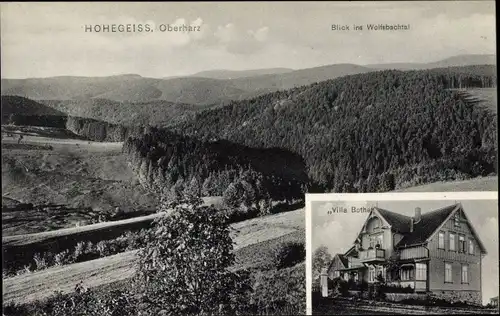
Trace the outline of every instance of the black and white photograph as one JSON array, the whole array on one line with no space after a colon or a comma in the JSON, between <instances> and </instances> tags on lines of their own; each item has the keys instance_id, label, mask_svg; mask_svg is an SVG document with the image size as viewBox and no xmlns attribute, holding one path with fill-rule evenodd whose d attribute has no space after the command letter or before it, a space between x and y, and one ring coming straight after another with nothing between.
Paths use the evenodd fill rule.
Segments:
<instances>
[{"instance_id":1,"label":"black and white photograph","mask_svg":"<svg viewBox=\"0 0 500 316\"><path fill-rule=\"evenodd\" d=\"M498 192L496 26L495 1L392 1L68 2L5 2L0 3L2 198L2 316L143 315L303 315L308 313L308 265L306 195L425 192ZM346 241L332 256L352 246L355 239ZM476 208L459 211L473 221ZM332 299L331 285L320 302ZM483 290L482 301L498 296ZM422 217L435 206L421 205ZM474 251L483 251L479 242Z\"/></svg>"},{"instance_id":2,"label":"black and white photograph","mask_svg":"<svg viewBox=\"0 0 500 316\"><path fill-rule=\"evenodd\" d=\"M343 200L333 198L328 202L328 193L319 201L312 200L308 213L311 223L307 231L311 239L311 300L312 314L325 315L364 314L368 315L397 314L498 314L499 271L498 234L498 203L497 192L461 193L451 194L435 194L392 194L398 199L391 199L391 194L372 195L370 200L364 200L363 194Z\"/></svg>"}]
</instances>

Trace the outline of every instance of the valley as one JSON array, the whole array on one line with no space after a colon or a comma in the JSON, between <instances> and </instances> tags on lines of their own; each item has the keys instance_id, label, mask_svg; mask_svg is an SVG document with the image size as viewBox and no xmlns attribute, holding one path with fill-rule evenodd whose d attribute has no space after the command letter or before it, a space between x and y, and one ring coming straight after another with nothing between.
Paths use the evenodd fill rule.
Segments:
<instances>
[{"instance_id":1,"label":"valley","mask_svg":"<svg viewBox=\"0 0 500 316\"><path fill-rule=\"evenodd\" d=\"M78 283L98 291L122 288L136 273L138 254L155 219L172 214L161 203L190 195L202 197L203 204L228 215L236 260L231 271L250 270L254 287L265 286L262 296L276 291L276 300L287 300L287 287L294 287L292 298L299 297L304 267L303 260L284 269L277 268L276 253L290 245L304 246L304 192L355 192L494 191L498 190L496 126L494 115L497 110L495 67L480 65L424 70L379 70L366 66L340 64L300 70L280 69L243 72L218 71L201 73L193 77L158 79L129 75L98 78L73 77L15 80L2 79L2 247L4 258L4 301L23 305L47 299L57 290L65 294L72 293Z\"/></svg>"}]
</instances>

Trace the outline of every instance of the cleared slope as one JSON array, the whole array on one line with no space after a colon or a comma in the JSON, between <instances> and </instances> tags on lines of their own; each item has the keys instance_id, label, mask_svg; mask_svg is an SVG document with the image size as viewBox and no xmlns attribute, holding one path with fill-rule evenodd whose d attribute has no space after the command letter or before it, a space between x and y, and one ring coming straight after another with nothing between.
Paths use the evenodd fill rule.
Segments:
<instances>
[{"instance_id":1,"label":"cleared slope","mask_svg":"<svg viewBox=\"0 0 500 316\"><path fill-rule=\"evenodd\" d=\"M52 229L71 227L88 221L97 216L109 214L118 208L125 213L155 210L159 200L140 186L128 164L127 158L122 152L122 143L93 142L71 138L71 134L64 130L40 127L2 127L2 136L6 136L6 131L11 132L15 137L5 137L2 141L2 196L23 203L34 203L33 209L11 210L2 214L2 236L8 235L39 232ZM21 144L17 144L19 134L25 136Z\"/></svg>"},{"instance_id":2,"label":"cleared slope","mask_svg":"<svg viewBox=\"0 0 500 316\"><path fill-rule=\"evenodd\" d=\"M492 112L496 114L498 110L497 97L497 88L478 88L476 89L466 89L458 90L461 95L469 102L488 109L492 111Z\"/></svg>"},{"instance_id":3,"label":"cleared slope","mask_svg":"<svg viewBox=\"0 0 500 316\"><path fill-rule=\"evenodd\" d=\"M491 176L489 177L480 177L472 179L456 181L442 182L438 182L422 185L416 186L394 191L397 192L448 192L471 191L498 191L498 176Z\"/></svg>"}]
</instances>

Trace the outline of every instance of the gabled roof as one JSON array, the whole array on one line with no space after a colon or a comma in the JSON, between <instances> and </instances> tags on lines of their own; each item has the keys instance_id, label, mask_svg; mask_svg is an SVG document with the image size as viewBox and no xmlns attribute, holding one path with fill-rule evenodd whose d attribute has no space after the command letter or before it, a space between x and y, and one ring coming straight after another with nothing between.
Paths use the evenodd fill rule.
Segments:
<instances>
[{"instance_id":1,"label":"gabled roof","mask_svg":"<svg viewBox=\"0 0 500 316\"><path fill-rule=\"evenodd\" d=\"M406 233L410 231L411 217L406 216L398 213L393 212L383 209L376 207L377 210L384 218L391 226L393 231L396 232L402 233Z\"/></svg>"},{"instance_id":2,"label":"gabled roof","mask_svg":"<svg viewBox=\"0 0 500 316\"><path fill-rule=\"evenodd\" d=\"M348 260L345 255L337 253L331 260L327 270L329 271L334 263L335 262L335 258L338 258L340 262L341 262L345 269L346 268L348 267Z\"/></svg>"},{"instance_id":3,"label":"gabled roof","mask_svg":"<svg viewBox=\"0 0 500 316\"><path fill-rule=\"evenodd\" d=\"M339 253L337 254L336 254L334 258L337 257L338 257L344 266L344 268L348 268L347 267L349 264L349 260L347 260L346 256L342 255L344 254Z\"/></svg>"},{"instance_id":4,"label":"gabled roof","mask_svg":"<svg viewBox=\"0 0 500 316\"><path fill-rule=\"evenodd\" d=\"M348 257L351 253L357 253L356 248L354 245L346 251L343 255L344 257Z\"/></svg>"},{"instance_id":5,"label":"gabled roof","mask_svg":"<svg viewBox=\"0 0 500 316\"><path fill-rule=\"evenodd\" d=\"M433 211L422 214L419 222L414 224L414 229L412 233L404 236L402 240L398 244L398 246L412 245L419 244L426 242L433 234L444 222L451 214L454 210L458 208L459 204L455 204Z\"/></svg>"},{"instance_id":6,"label":"gabled roof","mask_svg":"<svg viewBox=\"0 0 500 316\"><path fill-rule=\"evenodd\" d=\"M403 237L395 247L404 247L418 245L427 242L445 223L455 212L461 210L470 226L471 231L479 245L482 253L486 254L487 252L476 231L468 219L467 216L460 203L455 203L455 204L422 214L419 222L413 222L413 231L410 229L413 217L408 216L397 213L376 207L369 215L363 226L363 229L374 213L380 215L386 223L390 225L393 232L401 233ZM345 256L355 250L353 245L344 255ZM359 238L360 233L357 238Z\"/></svg>"},{"instance_id":7,"label":"gabled roof","mask_svg":"<svg viewBox=\"0 0 500 316\"><path fill-rule=\"evenodd\" d=\"M346 267L347 269L348 265L348 259L342 254L337 254L338 257L341 261L345 268Z\"/></svg>"}]
</instances>

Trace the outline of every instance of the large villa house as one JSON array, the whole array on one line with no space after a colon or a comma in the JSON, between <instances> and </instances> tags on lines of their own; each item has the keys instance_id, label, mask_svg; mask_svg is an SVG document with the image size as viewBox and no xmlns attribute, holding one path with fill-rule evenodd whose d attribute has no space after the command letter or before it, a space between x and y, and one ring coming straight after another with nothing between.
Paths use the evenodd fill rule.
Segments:
<instances>
[{"instance_id":1,"label":"large villa house","mask_svg":"<svg viewBox=\"0 0 500 316\"><path fill-rule=\"evenodd\" d=\"M455 204L441 209L421 214L421 208L416 208L414 217L407 216L379 208L375 208L370 212L353 245L347 252L335 255L327 271L329 279L337 277L373 283L382 277L387 283L412 288L415 293L429 293L448 300L461 300L481 304L481 263L486 251L476 231L467 217L461 204Z\"/></svg>"}]
</instances>

